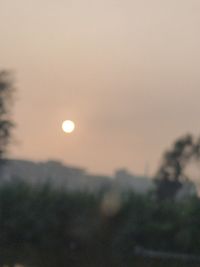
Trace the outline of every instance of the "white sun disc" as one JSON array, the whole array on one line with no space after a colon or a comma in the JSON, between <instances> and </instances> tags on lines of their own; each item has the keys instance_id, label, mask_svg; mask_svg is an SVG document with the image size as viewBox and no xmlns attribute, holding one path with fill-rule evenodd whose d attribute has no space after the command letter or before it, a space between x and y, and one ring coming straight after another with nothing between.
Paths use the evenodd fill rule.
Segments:
<instances>
[{"instance_id":1,"label":"white sun disc","mask_svg":"<svg viewBox=\"0 0 200 267\"><path fill-rule=\"evenodd\" d=\"M74 122L70 120L67 120L62 123L62 128L65 133L72 133L74 131L75 127L75 123Z\"/></svg>"}]
</instances>

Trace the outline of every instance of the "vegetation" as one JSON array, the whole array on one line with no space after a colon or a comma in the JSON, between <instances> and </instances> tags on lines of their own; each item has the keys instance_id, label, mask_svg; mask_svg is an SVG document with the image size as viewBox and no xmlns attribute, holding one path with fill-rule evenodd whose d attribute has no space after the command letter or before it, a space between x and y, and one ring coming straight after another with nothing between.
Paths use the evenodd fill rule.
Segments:
<instances>
[{"instance_id":1,"label":"vegetation","mask_svg":"<svg viewBox=\"0 0 200 267\"><path fill-rule=\"evenodd\" d=\"M157 251L164 251L180 253L200 254L200 199L196 197L191 197L181 202L176 202L172 204L171 200L159 202L150 194L141 196L134 193L127 193L123 195L108 191L97 195L93 195L86 193L71 193L52 188L49 184L32 187L24 182L15 180L15 182L5 183L0 186L0 248L1 254L0 265L6 264L10 266L17 262L29 266L45 267L66 266L98 267L103 266L113 267L130 266L142 267L149 266L156 266L160 267L169 266L188 266L183 262L174 263L169 261L151 260L147 258L135 256L134 249L140 247ZM189 266L197 266L191 262Z\"/></svg>"},{"instance_id":2,"label":"vegetation","mask_svg":"<svg viewBox=\"0 0 200 267\"><path fill-rule=\"evenodd\" d=\"M200 139L196 140L192 135L186 135L176 140L172 148L164 154L162 163L156 175L155 181L156 187L156 195L158 200L170 199L174 199L179 191L182 187L185 182L189 182L190 178L187 175L185 171L186 168L191 161L194 160L199 164L200 150Z\"/></svg>"},{"instance_id":3,"label":"vegetation","mask_svg":"<svg viewBox=\"0 0 200 267\"><path fill-rule=\"evenodd\" d=\"M14 125L11 119L10 114L10 108L12 103L12 99L14 90L13 81L11 73L7 71L0 71L0 158L1 162L5 155L7 150L8 144L10 143L11 139L11 130Z\"/></svg>"}]
</instances>

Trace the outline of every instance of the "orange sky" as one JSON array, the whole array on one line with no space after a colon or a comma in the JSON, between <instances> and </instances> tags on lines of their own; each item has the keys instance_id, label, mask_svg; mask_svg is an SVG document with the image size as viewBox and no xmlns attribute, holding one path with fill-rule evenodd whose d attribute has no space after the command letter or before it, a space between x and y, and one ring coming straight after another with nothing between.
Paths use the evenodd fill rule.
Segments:
<instances>
[{"instance_id":1,"label":"orange sky","mask_svg":"<svg viewBox=\"0 0 200 267\"><path fill-rule=\"evenodd\" d=\"M114 169L125 166L136 173L143 173L147 161L152 174L158 164L164 150L179 136L188 132L200 133L199 115L200 111L200 2L196 0L170 0L166 1L154 0L59 0L22 0L18 1L8 0L0 0L0 68L14 69L17 80L17 99L14 111L14 118L18 126L14 133L19 145L13 145L10 150L10 156L37 160L58 159L66 163L85 167L94 172L105 173L112 173ZM67 136L61 131L61 124L64 119L73 119L78 127L73 135Z\"/></svg>"}]
</instances>

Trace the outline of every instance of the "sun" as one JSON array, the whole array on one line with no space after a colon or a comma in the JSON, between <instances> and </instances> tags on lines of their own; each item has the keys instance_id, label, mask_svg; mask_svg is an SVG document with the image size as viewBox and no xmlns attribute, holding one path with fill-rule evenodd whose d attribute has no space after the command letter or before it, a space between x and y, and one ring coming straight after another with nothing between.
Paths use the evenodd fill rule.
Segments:
<instances>
[{"instance_id":1,"label":"sun","mask_svg":"<svg viewBox=\"0 0 200 267\"><path fill-rule=\"evenodd\" d=\"M72 133L75 129L75 123L73 121L69 120L65 120L62 124L62 130L66 133Z\"/></svg>"}]
</instances>

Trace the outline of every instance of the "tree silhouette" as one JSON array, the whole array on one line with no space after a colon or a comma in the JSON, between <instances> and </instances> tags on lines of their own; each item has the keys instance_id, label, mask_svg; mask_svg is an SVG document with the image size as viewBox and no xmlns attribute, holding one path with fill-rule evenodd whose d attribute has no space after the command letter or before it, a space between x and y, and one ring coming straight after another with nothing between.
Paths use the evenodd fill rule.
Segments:
<instances>
[{"instance_id":1,"label":"tree silhouette","mask_svg":"<svg viewBox=\"0 0 200 267\"><path fill-rule=\"evenodd\" d=\"M1 72L0 70L0 163L2 163L4 158L7 151L7 147L11 140L11 129L12 129L14 125L11 119L10 115L10 109L12 105L12 98L14 90L13 81L13 79L11 73L7 71L2 70Z\"/></svg>"},{"instance_id":2,"label":"tree silhouette","mask_svg":"<svg viewBox=\"0 0 200 267\"><path fill-rule=\"evenodd\" d=\"M156 194L159 200L170 198L173 199L176 195L179 190L182 186L184 182L188 180L188 178L185 174L185 170L186 166L193 156L197 156L197 152L199 152L197 145L194 141L192 135L187 135L182 137L175 142L171 150L167 151L164 155L162 163L156 175L155 183L156 185Z\"/></svg>"}]
</instances>

